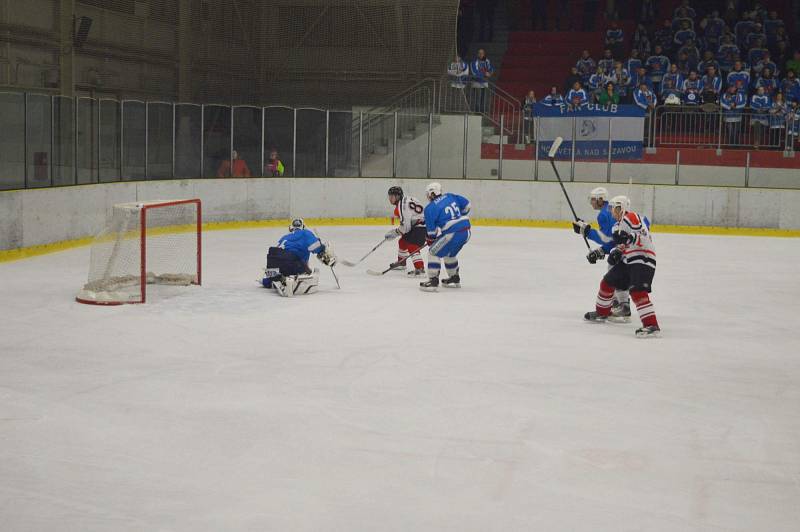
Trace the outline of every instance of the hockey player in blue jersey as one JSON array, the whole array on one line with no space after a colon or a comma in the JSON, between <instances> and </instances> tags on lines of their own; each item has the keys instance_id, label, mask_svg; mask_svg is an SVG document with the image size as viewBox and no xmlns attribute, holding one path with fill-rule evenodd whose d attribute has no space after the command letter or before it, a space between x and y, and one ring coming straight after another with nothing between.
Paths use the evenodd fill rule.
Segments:
<instances>
[{"instance_id":1,"label":"hockey player in blue jersey","mask_svg":"<svg viewBox=\"0 0 800 532\"><path fill-rule=\"evenodd\" d=\"M598 228L594 228L588 223L580 219L573 222L573 228L575 232L596 243L601 246L590 251L587 255L587 260L594 265L598 260L602 260L611 250L615 246L612 234L615 223L608 201L609 195L607 190L603 187L597 187L592 190L589 196L590 205L598 212L597 218ZM626 318L630 317L630 298L627 290L616 290L614 296L611 313L613 317Z\"/></svg>"},{"instance_id":2,"label":"hockey player in blue jersey","mask_svg":"<svg viewBox=\"0 0 800 532\"><path fill-rule=\"evenodd\" d=\"M436 292L439 284L440 261L444 263L449 278L442 280L442 286L456 288L460 287L459 265L456 257L464 245L469 241L471 234L469 216L471 206L469 200L461 196L450 193L442 194L441 183L430 183L426 189L426 194L429 202L424 211L424 215L427 232L427 241L429 246L428 271L429 280L420 284L420 290Z\"/></svg>"},{"instance_id":3,"label":"hockey player in blue jersey","mask_svg":"<svg viewBox=\"0 0 800 532\"><path fill-rule=\"evenodd\" d=\"M288 297L310 294L316 292L318 281L318 270L310 268L308 263L311 253L315 254L322 263L332 267L337 261L330 244L323 242L311 231L306 228L302 219L294 219L289 228L289 233L279 239L278 246L268 248L267 265L261 284L267 288L274 288L281 296Z\"/></svg>"}]
</instances>

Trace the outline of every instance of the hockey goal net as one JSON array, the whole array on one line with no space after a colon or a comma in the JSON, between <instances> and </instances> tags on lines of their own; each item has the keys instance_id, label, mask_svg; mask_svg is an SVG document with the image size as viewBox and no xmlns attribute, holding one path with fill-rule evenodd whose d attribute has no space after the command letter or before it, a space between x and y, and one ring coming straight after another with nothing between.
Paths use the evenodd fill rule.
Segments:
<instances>
[{"instance_id":1,"label":"hockey goal net","mask_svg":"<svg viewBox=\"0 0 800 532\"><path fill-rule=\"evenodd\" d=\"M188 285L201 283L201 203L199 199L134 202L115 205L109 225L92 242L88 280L75 299L79 302L91 304L110 305L146 302L147 284Z\"/></svg>"}]
</instances>

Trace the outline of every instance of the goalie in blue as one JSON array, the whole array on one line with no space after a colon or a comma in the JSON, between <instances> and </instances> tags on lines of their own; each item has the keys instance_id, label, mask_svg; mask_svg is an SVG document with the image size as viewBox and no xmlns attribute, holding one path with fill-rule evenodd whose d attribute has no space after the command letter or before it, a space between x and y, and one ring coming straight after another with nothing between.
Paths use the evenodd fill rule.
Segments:
<instances>
[{"instance_id":1,"label":"goalie in blue","mask_svg":"<svg viewBox=\"0 0 800 532\"><path fill-rule=\"evenodd\" d=\"M280 239L277 246L268 248L267 264L261 284L267 288L274 288L281 296L289 297L314 293L317 289L319 275L317 269L312 270L308 263L311 253L315 254L322 263L332 267L337 261L330 244L322 241L311 231L306 228L302 219L294 219L289 228L289 232Z\"/></svg>"},{"instance_id":2,"label":"goalie in blue","mask_svg":"<svg viewBox=\"0 0 800 532\"><path fill-rule=\"evenodd\" d=\"M443 262L448 275L447 279L442 280L442 285L451 288L460 288L459 266L457 255L465 244L469 241L471 234L471 226L469 216L471 206L469 200L461 196L450 193L443 194L441 184L437 183L430 183L425 190L429 203L424 210L424 215L427 232L427 242L429 246L428 267L428 281L419 284L422 291L437 291L439 284L439 277L441 266L440 261Z\"/></svg>"}]
</instances>

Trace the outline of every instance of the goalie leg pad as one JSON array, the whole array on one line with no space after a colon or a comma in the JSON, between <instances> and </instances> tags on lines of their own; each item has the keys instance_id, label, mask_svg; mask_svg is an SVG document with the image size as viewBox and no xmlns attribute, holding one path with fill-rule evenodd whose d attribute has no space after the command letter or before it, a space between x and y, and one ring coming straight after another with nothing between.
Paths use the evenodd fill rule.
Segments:
<instances>
[{"instance_id":1,"label":"goalie leg pad","mask_svg":"<svg viewBox=\"0 0 800 532\"><path fill-rule=\"evenodd\" d=\"M318 288L318 272L311 274L304 274L292 276L287 276L280 280L273 280L272 285L278 294L284 297L292 297L302 295L307 295L315 293Z\"/></svg>"}]
</instances>

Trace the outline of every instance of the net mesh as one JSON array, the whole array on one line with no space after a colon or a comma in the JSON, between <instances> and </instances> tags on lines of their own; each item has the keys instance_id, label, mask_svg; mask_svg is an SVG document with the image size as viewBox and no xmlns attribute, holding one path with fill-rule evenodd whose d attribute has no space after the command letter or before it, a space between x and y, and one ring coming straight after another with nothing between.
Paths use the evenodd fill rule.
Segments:
<instances>
[{"instance_id":1,"label":"net mesh","mask_svg":"<svg viewBox=\"0 0 800 532\"><path fill-rule=\"evenodd\" d=\"M197 227L199 214L197 202L173 204L160 202L116 204L108 227L95 238L92 245L88 280L78 296L78 300L101 303L129 303L142 302L144 286L148 284L187 285L199 283L198 259L199 241ZM146 278L142 278L142 252L144 246ZM142 214L144 218L144 236L142 232Z\"/></svg>"}]
</instances>

